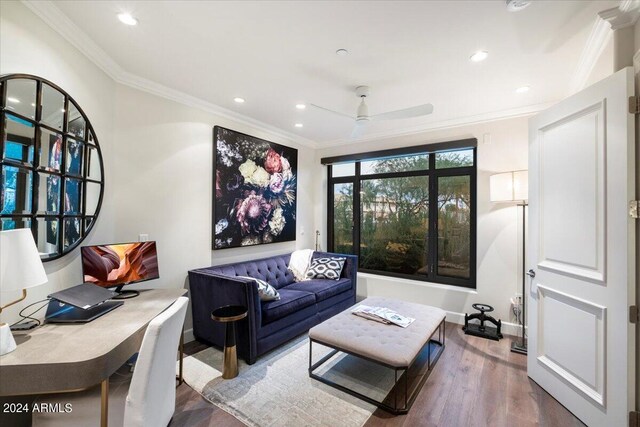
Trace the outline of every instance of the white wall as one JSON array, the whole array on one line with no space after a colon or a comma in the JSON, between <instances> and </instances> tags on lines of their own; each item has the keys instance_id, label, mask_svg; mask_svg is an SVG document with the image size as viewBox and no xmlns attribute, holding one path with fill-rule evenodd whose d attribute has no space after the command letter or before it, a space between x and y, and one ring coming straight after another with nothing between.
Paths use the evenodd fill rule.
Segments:
<instances>
[{"instance_id":1,"label":"white wall","mask_svg":"<svg viewBox=\"0 0 640 427\"><path fill-rule=\"evenodd\" d=\"M158 241L158 252L161 278L135 287L184 287L188 270L206 266L270 256L304 247L311 247L313 243L313 205L314 199L312 177L314 150L276 137L266 132L118 84L116 89L115 140L115 175L113 184L116 188L114 203L116 207L114 241L135 241L140 233L149 234L149 239ZM297 241L245 248L211 251L212 238L213 128L216 124L298 149ZM191 319L189 314L185 328L190 329Z\"/></svg>"},{"instance_id":2,"label":"white wall","mask_svg":"<svg viewBox=\"0 0 640 427\"><path fill-rule=\"evenodd\" d=\"M114 179L113 120L115 83L77 50L73 48L55 32L19 2L0 2L0 74L17 73L30 73L49 79L60 86L76 100L87 115L95 130L104 157L106 185L103 206L98 220L84 244L98 243L111 240L114 234L114 217L115 207L113 203L115 188L112 183ZM82 282L81 268L78 248L71 253L58 260L45 263L45 267L49 280L47 284L28 291L27 300L2 312L2 321L12 322L18 319L17 312L28 303L44 299L50 293ZM13 294L0 293L0 305L16 299L20 296L20 292Z\"/></svg>"},{"instance_id":3,"label":"white wall","mask_svg":"<svg viewBox=\"0 0 640 427\"><path fill-rule=\"evenodd\" d=\"M320 158L324 157L406 146L476 137L478 141L477 220L477 286L475 290L361 273L358 279L358 296L387 296L440 307L450 312L448 319L454 321L464 320L460 313L474 312L470 305L474 303L485 303L495 307L495 316L506 322L516 322L510 311L510 299L516 292L521 293L521 209L513 205L492 204L489 200L489 176L494 173L514 170L527 169L528 147L527 118L510 119L369 142L350 144L318 150L316 157L317 173L323 175L323 182L318 184L316 208L317 225L326 237L326 207L327 181L326 168L319 166ZM505 330L511 333L518 333L515 328L506 326ZM485 133L490 135L490 143L483 143Z\"/></svg>"}]
</instances>

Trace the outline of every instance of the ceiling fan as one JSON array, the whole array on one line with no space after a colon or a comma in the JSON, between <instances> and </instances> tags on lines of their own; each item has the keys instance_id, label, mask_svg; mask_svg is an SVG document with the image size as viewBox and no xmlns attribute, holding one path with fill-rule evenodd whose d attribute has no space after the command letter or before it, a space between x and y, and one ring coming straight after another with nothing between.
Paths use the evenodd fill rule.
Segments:
<instances>
[{"instance_id":1,"label":"ceiling fan","mask_svg":"<svg viewBox=\"0 0 640 427\"><path fill-rule=\"evenodd\" d=\"M310 105L317 109L329 112L344 118L355 120L355 125L350 138L358 138L368 123L373 120L387 120L413 118L430 114L433 112L433 104L426 104L399 110L392 111L374 115L369 115L369 111L365 99L370 96L370 88L367 86L358 86L355 90L356 96L361 99L360 105L358 106L355 118L352 116L313 104Z\"/></svg>"}]
</instances>

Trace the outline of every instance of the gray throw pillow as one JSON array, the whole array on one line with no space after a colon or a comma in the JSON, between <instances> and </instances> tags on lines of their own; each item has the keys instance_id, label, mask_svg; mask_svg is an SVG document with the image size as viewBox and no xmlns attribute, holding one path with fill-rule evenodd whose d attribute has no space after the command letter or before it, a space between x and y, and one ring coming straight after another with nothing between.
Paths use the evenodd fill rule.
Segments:
<instances>
[{"instance_id":1,"label":"gray throw pillow","mask_svg":"<svg viewBox=\"0 0 640 427\"><path fill-rule=\"evenodd\" d=\"M278 291L271 285L267 282L263 280L247 276L237 276L239 277L253 280L257 283L258 293L261 301L275 301L280 300L280 296Z\"/></svg>"},{"instance_id":2,"label":"gray throw pillow","mask_svg":"<svg viewBox=\"0 0 640 427\"><path fill-rule=\"evenodd\" d=\"M326 257L320 258L313 259L309 268L306 274L306 279L320 279L339 280L346 258L342 257Z\"/></svg>"}]
</instances>

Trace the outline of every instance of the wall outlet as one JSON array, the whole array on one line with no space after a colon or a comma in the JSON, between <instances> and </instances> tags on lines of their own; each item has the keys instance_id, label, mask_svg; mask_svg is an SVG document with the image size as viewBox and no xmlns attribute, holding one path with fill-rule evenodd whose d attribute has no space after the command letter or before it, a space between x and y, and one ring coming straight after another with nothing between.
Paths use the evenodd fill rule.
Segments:
<instances>
[{"instance_id":1,"label":"wall outlet","mask_svg":"<svg viewBox=\"0 0 640 427\"><path fill-rule=\"evenodd\" d=\"M139 234L138 240L140 241L138 242L145 242L149 240L149 235L147 234Z\"/></svg>"}]
</instances>

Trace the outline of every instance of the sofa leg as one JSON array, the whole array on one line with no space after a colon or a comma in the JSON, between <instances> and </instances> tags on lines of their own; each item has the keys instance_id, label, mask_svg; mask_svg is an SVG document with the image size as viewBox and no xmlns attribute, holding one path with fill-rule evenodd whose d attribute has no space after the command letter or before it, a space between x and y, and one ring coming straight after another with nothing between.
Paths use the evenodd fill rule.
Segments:
<instances>
[{"instance_id":1,"label":"sofa leg","mask_svg":"<svg viewBox=\"0 0 640 427\"><path fill-rule=\"evenodd\" d=\"M248 365L252 365L256 362L257 358L246 358L245 361Z\"/></svg>"}]
</instances>

